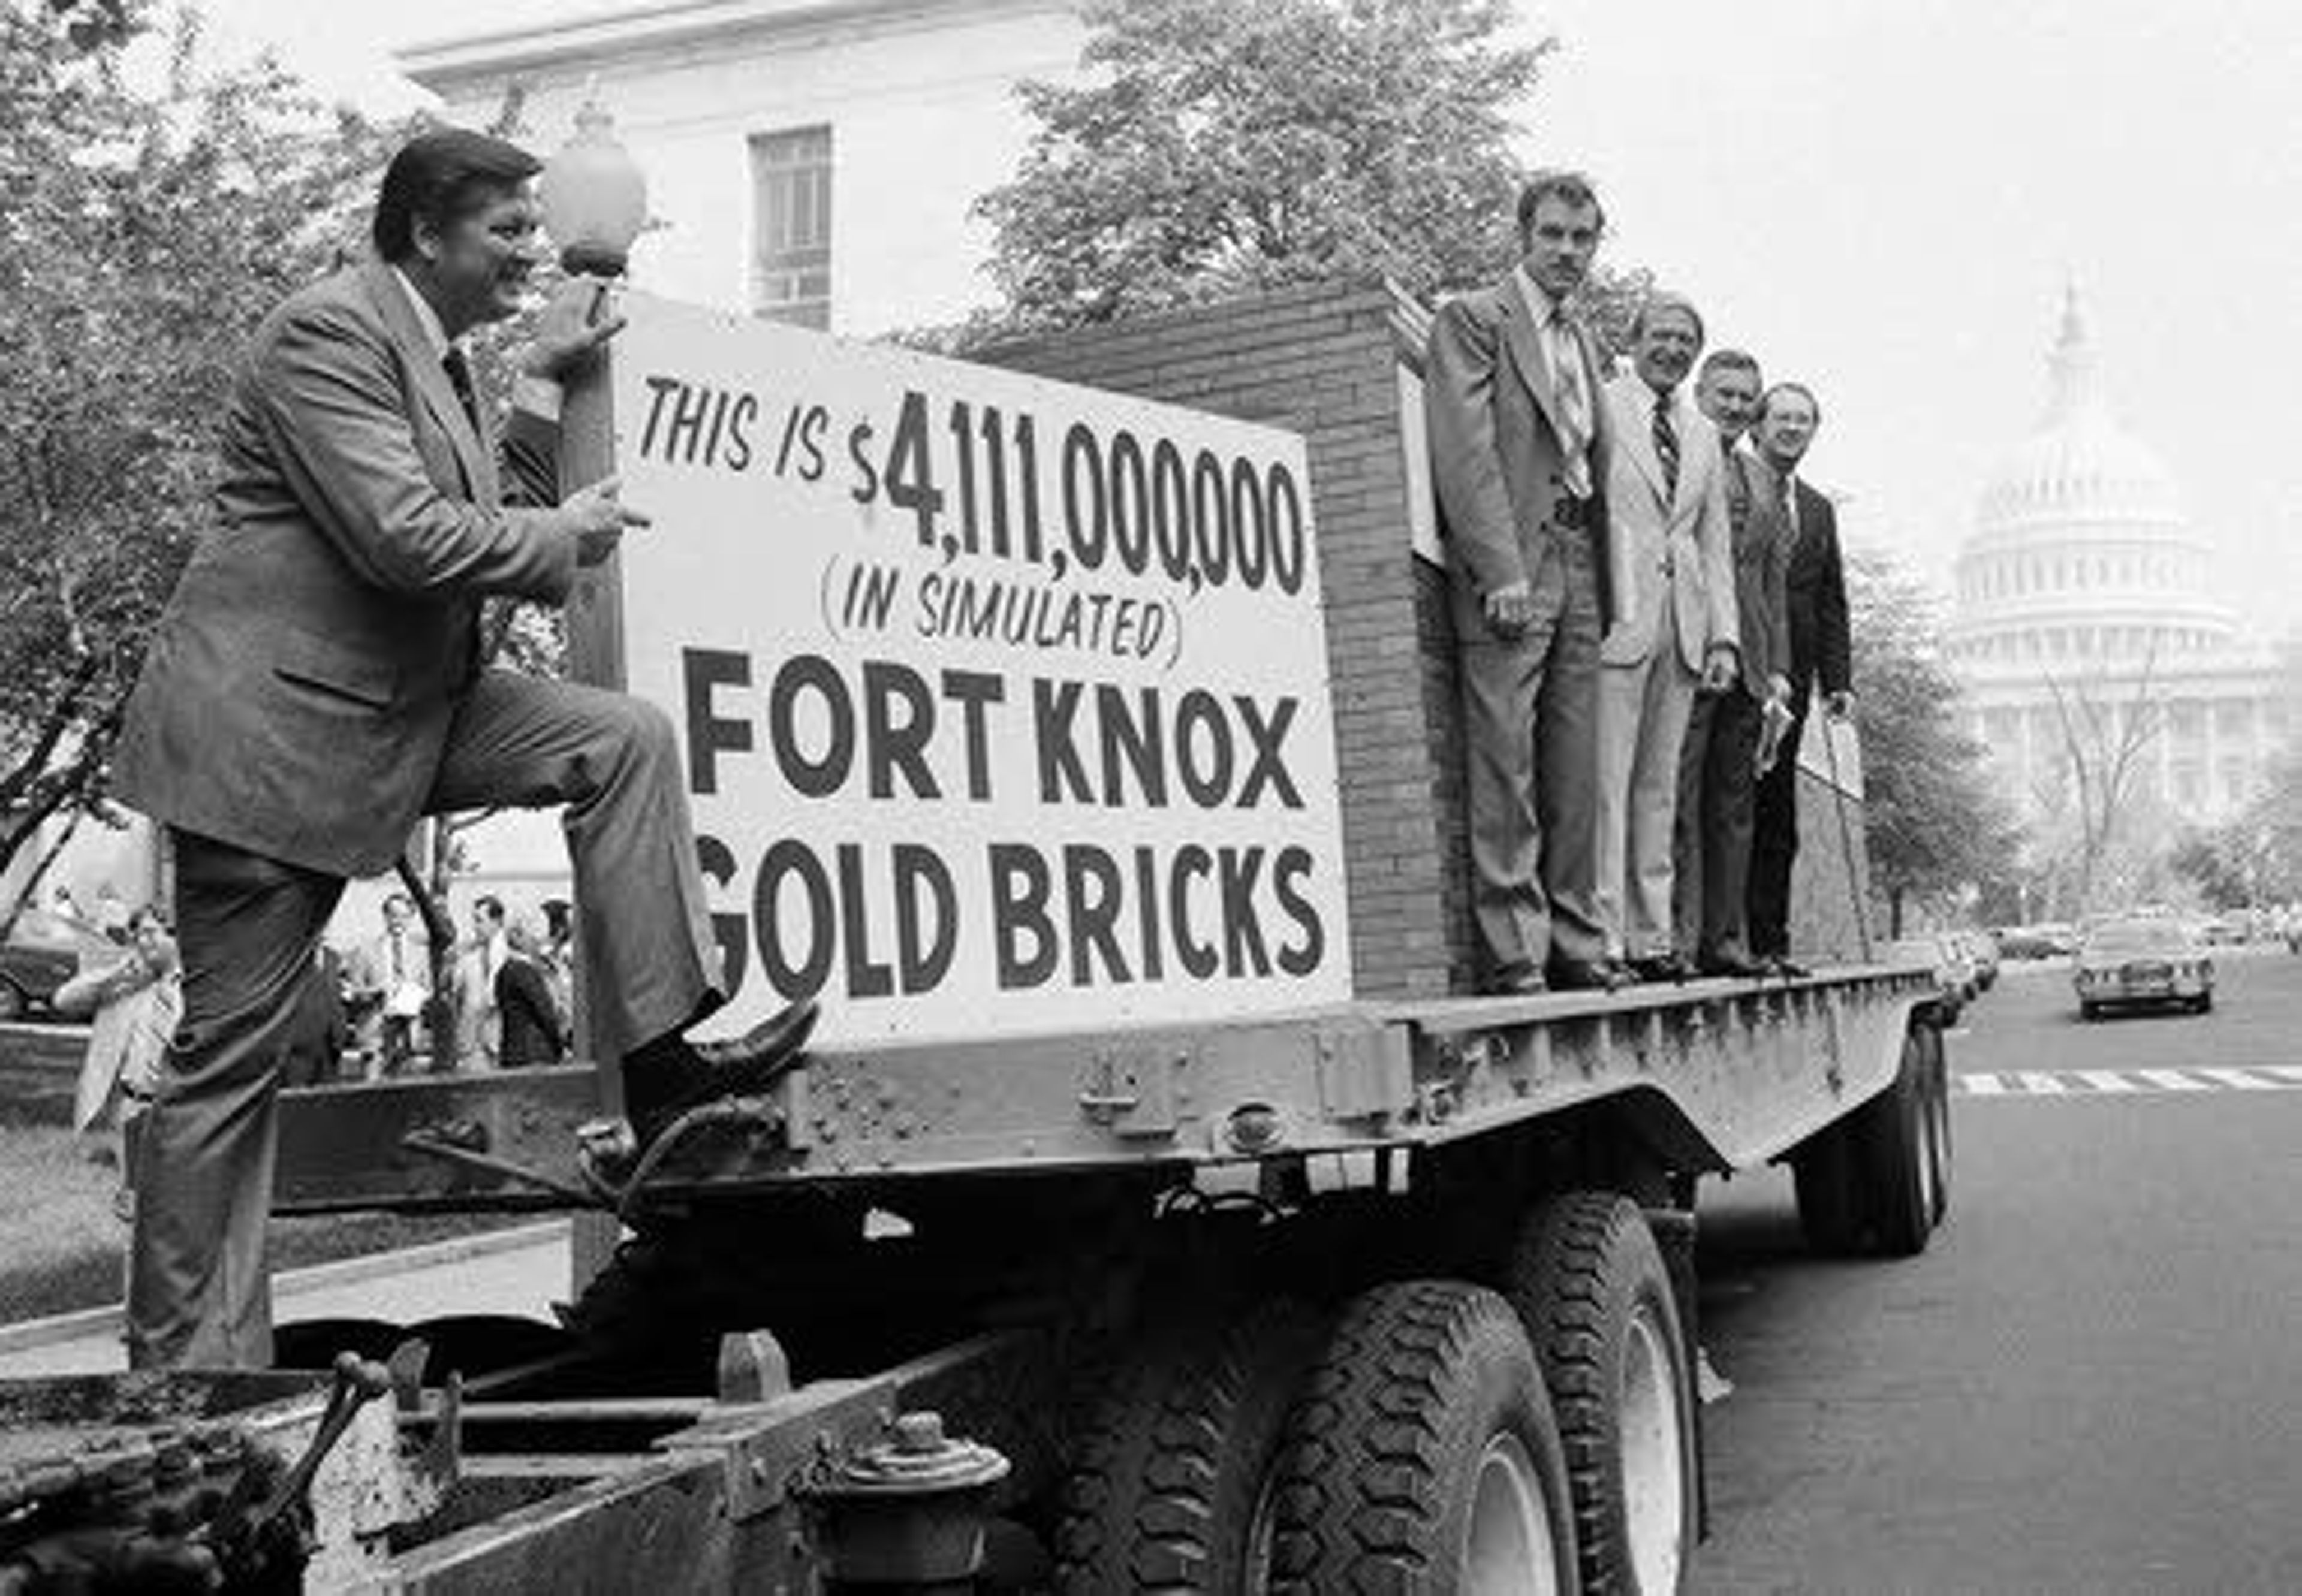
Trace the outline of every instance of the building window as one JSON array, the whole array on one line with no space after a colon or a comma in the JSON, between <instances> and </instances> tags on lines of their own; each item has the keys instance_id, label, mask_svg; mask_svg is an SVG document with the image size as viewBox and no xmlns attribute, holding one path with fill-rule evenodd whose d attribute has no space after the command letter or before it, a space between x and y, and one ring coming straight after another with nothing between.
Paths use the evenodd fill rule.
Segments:
<instances>
[{"instance_id":1,"label":"building window","mask_svg":"<svg viewBox=\"0 0 2302 1596\"><path fill-rule=\"evenodd\" d=\"M831 266L832 131L827 125L755 136L751 142L755 201L754 313L765 318L819 329L830 325Z\"/></svg>"}]
</instances>

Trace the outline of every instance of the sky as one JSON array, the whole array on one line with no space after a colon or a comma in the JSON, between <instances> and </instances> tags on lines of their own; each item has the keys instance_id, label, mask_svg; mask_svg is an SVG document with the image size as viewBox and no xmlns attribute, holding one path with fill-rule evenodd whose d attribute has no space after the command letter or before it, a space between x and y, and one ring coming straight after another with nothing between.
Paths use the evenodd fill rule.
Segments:
<instances>
[{"instance_id":1,"label":"sky","mask_svg":"<svg viewBox=\"0 0 2302 1596\"><path fill-rule=\"evenodd\" d=\"M1850 534L1898 550L1916 573L1944 587L1991 472L2037 421L2065 282L2077 281L2105 387L2121 422L2159 453L2182 488L2191 524L2218 549L2218 592L2264 631L2302 626L2302 5L2281 0L1782 0L1744 5L1668 0L1519 0L1525 34L1559 41L1524 111L1527 156L1580 167L1598 179L1610 219L1609 261L1648 269L1702 307L1714 340L1752 349L1773 377L1807 381L1825 407L1809 475L1840 495ZM615 7L602 0L393 0L390 5L321 6L306 0L205 0L216 45L237 53L265 43L323 92L386 113L424 101L389 67L394 46Z\"/></svg>"}]
</instances>

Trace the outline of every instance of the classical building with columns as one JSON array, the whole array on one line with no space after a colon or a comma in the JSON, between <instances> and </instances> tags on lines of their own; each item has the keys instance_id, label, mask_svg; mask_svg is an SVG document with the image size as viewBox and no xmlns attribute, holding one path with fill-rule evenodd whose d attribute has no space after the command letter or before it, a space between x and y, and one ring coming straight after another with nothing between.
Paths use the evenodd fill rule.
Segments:
<instances>
[{"instance_id":1,"label":"classical building with columns","mask_svg":"<svg viewBox=\"0 0 2302 1596\"><path fill-rule=\"evenodd\" d=\"M2074 727L2093 766L2123 744L2130 752L2132 797L2187 824L2225 819L2251 797L2289 731L2277 657L2208 592L2213 543L2186 520L2176 482L2155 454L2116 421L2100 381L2075 290L2069 290L2049 361L2049 399L2040 424L2007 458L1981 495L1975 530L1958 558L1948 647L1976 735L1989 749L2007 797L2032 818L2062 808L2075 781L2070 736Z\"/></svg>"}]
</instances>

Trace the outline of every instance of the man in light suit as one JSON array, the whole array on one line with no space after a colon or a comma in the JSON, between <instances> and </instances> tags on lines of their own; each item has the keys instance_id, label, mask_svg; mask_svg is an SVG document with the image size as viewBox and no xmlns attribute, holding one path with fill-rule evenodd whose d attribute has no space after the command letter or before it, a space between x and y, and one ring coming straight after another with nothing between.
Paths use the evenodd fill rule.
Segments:
<instances>
[{"instance_id":1,"label":"man in light suit","mask_svg":"<svg viewBox=\"0 0 2302 1596\"><path fill-rule=\"evenodd\" d=\"M1720 693L1735 679L1739 647L1732 542L1725 495L1725 468L1715 431L1684 388L1705 333L1693 305L1676 295L1654 294L1641 306L1633 326L1634 365L1606 386L1615 442L1605 490L1623 601L1601 650L1599 837L1600 900L1609 934L1634 974L1645 980L1684 979L1693 969L1672 942L1673 837L1681 746L1697 688Z\"/></svg>"},{"instance_id":2,"label":"man in light suit","mask_svg":"<svg viewBox=\"0 0 2302 1596\"><path fill-rule=\"evenodd\" d=\"M580 567L599 564L641 517L619 505L612 479L556 502L557 380L582 366L621 323L588 320L584 284L554 303L519 365L523 379L500 462L458 339L517 311L540 253L533 158L500 140L448 129L415 139L394 157L382 183L373 228L379 257L290 297L258 330L223 416L218 519L188 564L152 642L113 755L117 794L171 828L186 1008L152 1113L147 1198L138 1205L127 1317L133 1365L265 1367L272 1354L264 1243L275 1145L275 1090L301 987L345 878L390 869L420 815L495 805L564 803L584 934L600 979L600 1046L622 1063L626 1105L643 1138L689 1102L764 1085L806 1030L804 1004L735 1043L690 1044L681 1033L723 1001L671 724L660 710L617 693L479 668L477 611L488 594L564 601Z\"/></svg>"},{"instance_id":3,"label":"man in light suit","mask_svg":"<svg viewBox=\"0 0 2302 1596\"><path fill-rule=\"evenodd\" d=\"M1798 383L1777 383L1763 395L1755 434L1760 457L1775 477L1785 516L1789 551L1785 581L1789 668L1789 706L1794 718L1782 739L1775 762L1758 785L1752 864L1747 903L1752 952L1775 970L1801 973L1791 961L1788 929L1793 869L1797 851L1796 763L1811 695L1819 689L1830 720L1840 721L1853 714L1850 626L1843 564L1832 501L1796 475L1819 424L1819 407L1811 391Z\"/></svg>"},{"instance_id":4,"label":"man in light suit","mask_svg":"<svg viewBox=\"0 0 2302 1596\"><path fill-rule=\"evenodd\" d=\"M1487 955L1486 987L1505 994L1617 984L1620 976L1607 958L1595 902L1598 651L1609 609L1607 518L1600 500L1610 441L1600 392L1598 352L1568 303L1589 274L1604 216L1589 182L1571 173L1545 172L1525 184L1516 210L1523 258L1505 281L1441 305L1432 323L1425 374L1425 414L1432 472L1449 554L1451 613L1459 654L1474 914Z\"/></svg>"},{"instance_id":5,"label":"man in light suit","mask_svg":"<svg viewBox=\"0 0 2302 1596\"><path fill-rule=\"evenodd\" d=\"M1775 478L1741 442L1755 416L1763 383L1759 362L1744 351L1721 349L1705 356L1696 385L1696 402L1718 431L1724 458L1727 513L1734 543L1741 666L1737 685L1723 693L1697 695L1681 754L1674 874L1676 945L1705 974L1747 979L1765 972L1750 951L1746 911L1759 753L1766 715L1787 712L1789 660L1785 585L1788 544Z\"/></svg>"}]
</instances>

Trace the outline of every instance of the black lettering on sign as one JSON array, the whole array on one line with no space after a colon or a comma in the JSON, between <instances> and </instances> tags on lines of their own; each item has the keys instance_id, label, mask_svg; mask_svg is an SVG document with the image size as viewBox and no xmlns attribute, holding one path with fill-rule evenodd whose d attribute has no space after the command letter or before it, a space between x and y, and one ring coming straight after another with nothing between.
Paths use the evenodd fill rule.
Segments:
<instances>
[{"instance_id":1,"label":"black lettering on sign","mask_svg":"<svg viewBox=\"0 0 2302 1596\"><path fill-rule=\"evenodd\" d=\"M869 998L888 996L894 990L893 970L886 963L873 959L870 953L869 908L864 881L861 848L854 844L840 844L836 849L840 911L841 939L844 954L847 995L852 997Z\"/></svg>"},{"instance_id":2,"label":"black lettering on sign","mask_svg":"<svg viewBox=\"0 0 2302 1596\"><path fill-rule=\"evenodd\" d=\"M1193 878L1204 879L1214 873L1214 861L1206 848L1194 844L1186 844L1177 851L1170 872L1169 912L1171 929L1179 960L1187 972L1202 980L1211 978L1221 966L1221 954L1212 944L1196 940L1188 887Z\"/></svg>"},{"instance_id":3,"label":"black lettering on sign","mask_svg":"<svg viewBox=\"0 0 2302 1596\"><path fill-rule=\"evenodd\" d=\"M888 451L884 475L886 499L897 508L912 511L915 518L920 545L933 548L936 541L937 520L944 506L944 494L937 488L929 442L927 398L918 391L906 391Z\"/></svg>"},{"instance_id":4,"label":"black lettering on sign","mask_svg":"<svg viewBox=\"0 0 2302 1596\"><path fill-rule=\"evenodd\" d=\"M878 473L869 449L874 430L869 421L860 421L851 430L849 435L850 458L857 475L857 481L850 490L850 498L859 505L869 505L877 497L879 490Z\"/></svg>"},{"instance_id":5,"label":"black lettering on sign","mask_svg":"<svg viewBox=\"0 0 2302 1596\"><path fill-rule=\"evenodd\" d=\"M1204 690L1194 690L1184 696L1178 709L1175 733L1178 771L1188 796L1200 807L1211 809L1221 804L1230 789L1233 768L1233 752L1229 723L1218 700Z\"/></svg>"},{"instance_id":6,"label":"black lettering on sign","mask_svg":"<svg viewBox=\"0 0 2302 1596\"><path fill-rule=\"evenodd\" d=\"M1300 883L1314 871L1314 861L1308 850L1297 844L1281 849L1273 866L1273 889L1281 908L1303 934L1299 945L1282 945L1276 958L1280 967L1287 974L1298 977L1308 975L1319 968L1324 951L1324 929L1315 910L1300 891Z\"/></svg>"},{"instance_id":7,"label":"black lettering on sign","mask_svg":"<svg viewBox=\"0 0 2302 1596\"><path fill-rule=\"evenodd\" d=\"M751 723L746 719L729 719L715 714L711 695L718 685L747 687L752 684L749 655L729 651L689 648L681 651L691 793L702 795L717 794L717 755L721 752L750 752L753 747Z\"/></svg>"},{"instance_id":8,"label":"black lettering on sign","mask_svg":"<svg viewBox=\"0 0 2302 1596\"><path fill-rule=\"evenodd\" d=\"M1264 853L1259 846L1239 850L1225 847L1217 851L1225 937L1226 969L1230 976L1267 976L1271 967L1261 933L1256 902L1256 889Z\"/></svg>"},{"instance_id":9,"label":"black lettering on sign","mask_svg":"<svg viewBox=\"0 0 2302 1596\"><path fill-rule=\"evenodd\" d=\"M719 953L723 984L730 995L741 989L747 970L749 952L748 930L750 923L748 914L713 911L710 920ZM710 883L723 889L733 885L739 867L732 850L717 837L700 834L695 837L699 873Z\"/></svg>"},{"instance_id":10,"label":"black lettering on sign","mask_svg":"<svg viewBox=\"0 0 2302 1596\"><path fill-rule=\"evenodd\" d=\"M1100 848L1075 844L1063 850L1072 985L1083 988L1096 984L1090 953L1101 956L1107 979L1113 984L1125 984L1132 980L1114 930L1124 903L1121 873L1109 854Z\"/></svg>"},{"instance_id":11,"label":"black lettering on sign","mask_svg":"<svg viewBox=\"0 0 2302 1596\"><path fill-rule=\"evenodd\" d=\"M810 797L828 797L844 784L854 754L856 730L853 701L836 668L819 655L793 656L777 672L769 696L770 740L784 778L794 791ZM813 756L802 747L798 728L798 707L803 694L811 694L823 704L829 732L821 754Z\"/></svg>"},{"instance_id":12,"label":"black lettering on sign","mask_svg":"<svg viewBox=\"0 0 2302 1596\"><path fill-rule=\"evenodd\" d=\"M916 844L896 844L892 850L899 982L904 994L931 991L942 982L954 960L958 926L958 900L949 869L937 853ZM928 924L932 921L931 941Z\"/></svg>"},{"instance_id":13,"label":"black lettering on sign","mask_svg":"<svg viewBox=\"0 0 2302 1596\"><path fill-rule=\"evenodd\" d=\"M940 788L927 763L924 750L935 727L935 709L928 685L910 668L893 662L874 660L863 664L871 796L878 800L895 796L895 774L900 768L912 797L933 800L941 796ZM894 711L899 700L905 709L899 721Z\"/></svg>"},{"instance_id":14,"label":"black lettering on sign","mask_svg":"<svg viewBox=\"0 0 2302 1596\"><path fill-rule=\"evenodd\" d=\"M787 1001L823 990L834 957L834 902L831 884L816 855L803 844L786 838L770 846L761 862L753 896L753 924L765 975L777 992ZM786 880L790 879L803 897L803 937L796 959L786 946L779 909Z\"/></svg>"},{"instance_id":15,"label":"black lettering on sign","mask_svg":"<svg viewBox=\"0 0 2302 1596\"><path fill-rule=\"evenodd\" d=\"M1034 715L1041 802L1053 804L1066 802L1093 802L1088 777L1073 739L1073 726L1084 685L1077 682L1054 683L1040 677L1034 680Z\"/></svg>"},{"instance_id":16,"label":"black lettering on sign","mask_svg":"<svg viewBox=\"0 0 2302 1596\"><path fill-rule=\"evenodd\" d=\"M1235 694L1233 701L1252 749L1253 763L1240 786L1236 806L1243 810L1254 807L1263 786L1271 785L1280 803L1289 809L1302 809L1303 801L1286 766L1282 746L1299 701L1292 696L1280 698L1270 720L1264 721L1253 698Z\"/></svg>"},{"instance_id":17,"label":"black lettering on sign","mask_svg":"<svg viewBox=\"0 0 2302 1596\"><path fill-rule=\"evenodd\" d=\"M1122 804L1122 767L1132 775L1138 796L1147 807L1163 808L1168 803L1159 692L1155 687L1139 690L1139 714L1130 714L1123 690L1108 683L1098 687L1098 716L1105 806L1116 808Z\"/></svg>"},{"instance_id":18,"label":"black lettering on sign","mask_svg":"<svg viewBox=\"0 0 2302 1596\"><path fill-rule=\"evenodd\" d=\"M961 704L965 731L968 772L968 794L972 802L987 802L991 797L987 725L987 706L1004 701L1004 677L994 673L945 670L941 677L944 696Z\"/></svg>"},{"instance_id":19,"label":"black lettering on sign","mask_svg":"<svg viewBox=\"0 0 2302 1596\"><path fill-rule=\"evenodd\" d=\"M1021 844L992 844L988 852L997 985L1003 991L1042 987L1055 970L1060 952L1046 905L1052 882L1046 861L1037 848ZM1032 945L1027 954L1021 946L1027 938Z\"/></svg>"}]
</instances>

